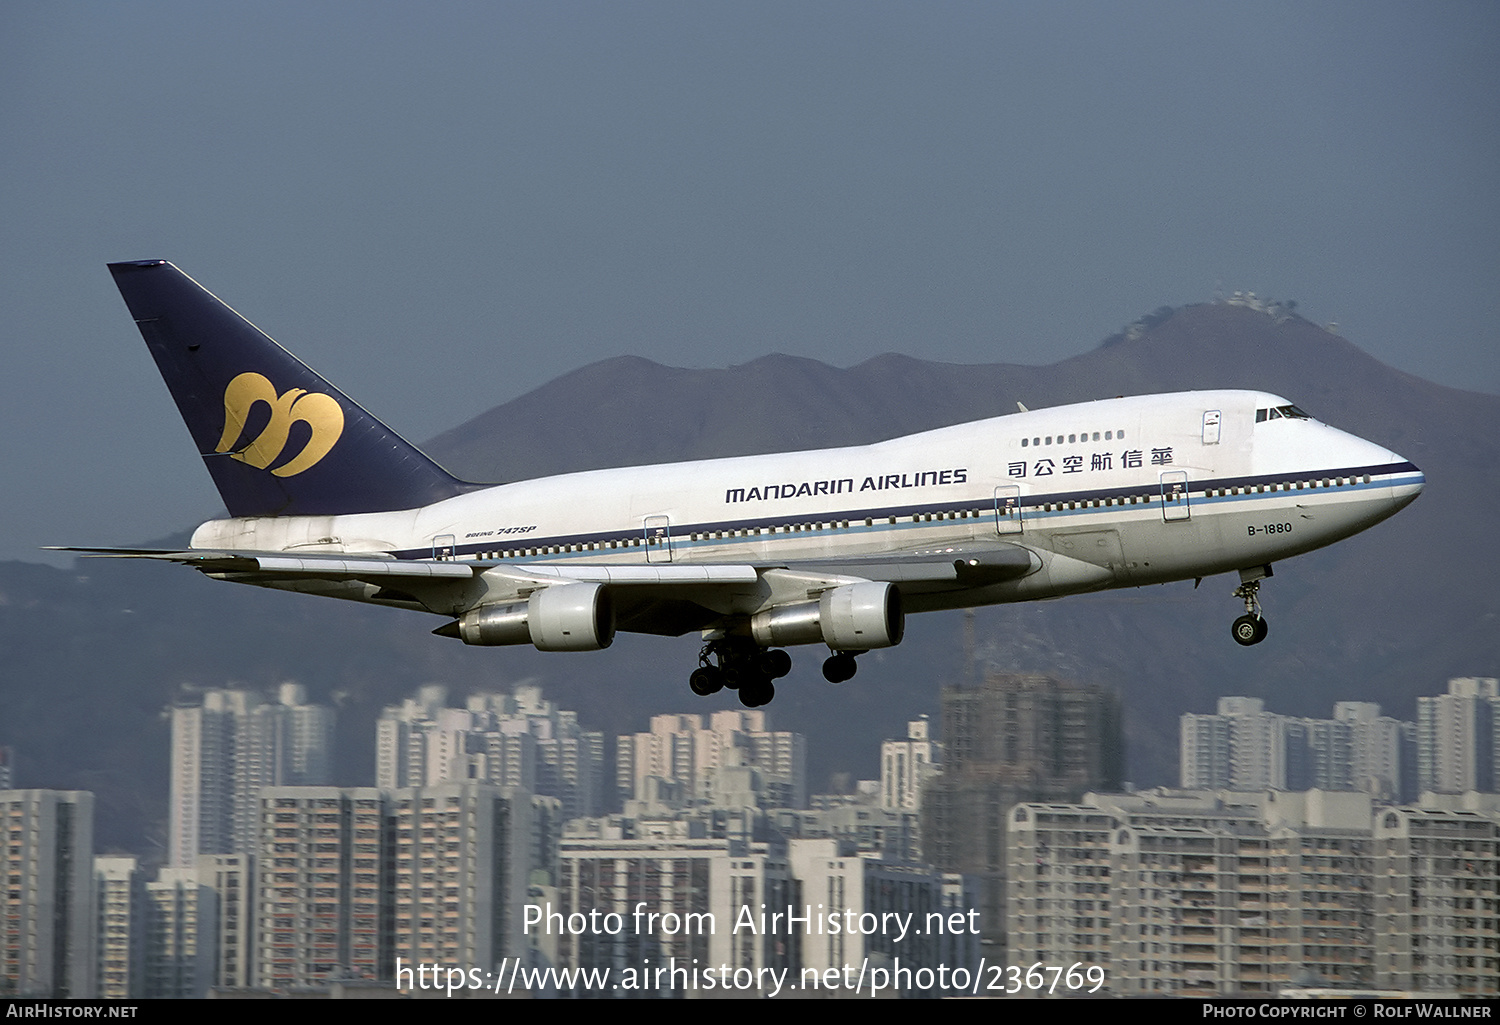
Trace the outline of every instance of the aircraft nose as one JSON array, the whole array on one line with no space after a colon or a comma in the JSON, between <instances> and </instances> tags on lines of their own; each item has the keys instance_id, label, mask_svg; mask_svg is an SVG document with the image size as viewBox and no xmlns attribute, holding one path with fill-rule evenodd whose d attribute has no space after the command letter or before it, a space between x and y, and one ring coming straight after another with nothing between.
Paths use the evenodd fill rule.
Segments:
<instances>
[{"instance_id":1,"label":"aircraft nose","mask_svg":"<svg viewBox=\"0 0 1500 1025\"><path fill-rule=\"evenodd\" d=\"M1403 508L1414 500L1425 489L1426 481L1425 473L1411 464L1409 473L1403 483L1392 485L1393 497L1397 503L1397 508Z\"/></svg>"},{"instance_id":2,"label":"aircraft nose","mask_svg":"<svg viewBox=\"0 0 1500 1025\"><path fill-rule=\"evenodd\" d=\"M1385 465L1390 466L1390 495L1393 505L1393 511L1398 511L1411 503L1425 489L1426 477L1422 470L1408 459L1390 450L1383 450Z\"/></svg>"}]
</instances>

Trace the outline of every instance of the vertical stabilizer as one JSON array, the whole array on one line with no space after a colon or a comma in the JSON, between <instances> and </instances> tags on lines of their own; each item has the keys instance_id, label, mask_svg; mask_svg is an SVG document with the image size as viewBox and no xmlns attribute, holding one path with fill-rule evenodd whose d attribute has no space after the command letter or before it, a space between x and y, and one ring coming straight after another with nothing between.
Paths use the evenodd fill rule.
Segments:
<instances>
[{"instance_id":1,"label":"vertical stabilizer","mask_svg":"<svg viewBox=\"0 0 1500 1025\"><path fill-rule=\"evenodd\" d=\"M164 260L109 264L112 275L232 516L323 515L417 508L473 488L455 478L177 268Z\"/></svg>"}]
</instances>

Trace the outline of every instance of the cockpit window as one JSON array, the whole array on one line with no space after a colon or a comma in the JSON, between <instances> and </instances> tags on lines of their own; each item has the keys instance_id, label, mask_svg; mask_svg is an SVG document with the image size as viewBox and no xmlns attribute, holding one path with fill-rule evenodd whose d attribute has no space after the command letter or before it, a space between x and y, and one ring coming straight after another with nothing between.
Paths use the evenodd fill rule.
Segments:
<instances>
[{"instance_id":1,"label":"cockpit window","mask_svg":"<svg viewBox=\"0 0 1500 1025\"><path fill-rule=\"evenodd\" d=\"M1285 405L1280 407L1262 408L1256 410L1256 423L1277 419L1312 419L1309 415L1295 405Z\"/></svg>"}]
</instances>

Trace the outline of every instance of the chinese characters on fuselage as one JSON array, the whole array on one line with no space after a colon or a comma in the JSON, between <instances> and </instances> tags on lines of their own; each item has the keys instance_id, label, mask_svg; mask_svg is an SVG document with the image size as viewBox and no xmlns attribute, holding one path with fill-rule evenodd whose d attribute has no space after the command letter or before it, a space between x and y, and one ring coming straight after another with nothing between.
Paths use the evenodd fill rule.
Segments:
<instances>
[{"instance_id":1,"label":"chinese characters on fuselage","mask_svg":"<svg viewBox=\"0 0 1500 1025\"><path fill-rule=\"evenodd\" d=\"M1088 455L1072 455L1061 457L1061 474L1111 470L1117 468L1114 464L1115 454L1110 451ZM1058 462L1050 458L1042 458L1032 462L1016 461L1008 464L1008 476L1015 478L1051 476L1058 472ZM1143 450L1129 449L1119 453L1119 469L1141 468L1144 455ZM1173 461L1173 447L1151 448L1150 465L1157 466L1171 465Z\"/></svg>"}]
</instances>

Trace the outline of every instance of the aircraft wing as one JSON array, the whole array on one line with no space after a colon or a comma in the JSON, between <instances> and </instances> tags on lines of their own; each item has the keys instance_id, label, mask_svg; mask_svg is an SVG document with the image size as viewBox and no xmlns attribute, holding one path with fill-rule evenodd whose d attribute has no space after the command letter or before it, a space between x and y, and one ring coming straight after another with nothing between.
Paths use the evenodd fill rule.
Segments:
<instances>
[{"instance_id":1,"label":"aircraft wing","mask_svg":"<svg viewBox=\"0 0 1500 1025\"><path fill-rule=\"evenodd\" d=\"M678 585L728 583L753 583L758 579L755 567L717 564L619 565L593 564L587 565L513 564L478 561L402 560L382 556L323 553L301 555L231 550L173 550L65 547L57 546L46 550L75 552L90 557L133 558L181 563L211 574L259 574L290 578L302 577L319 579L387 581L395 579L428 580L442 579L469 580L491 570L524 586L534 587L573 581L596 582L614 585Z\"/></svg>"},{"instance_id":2,"label":"aircraft wing","mask_svg":"<svg viewBox=\"0 0 1500 1025\"><path fill-rule=\"evenodd\" d=\"M392 577L472 579L474 564L432 561L404 561L373 556L349 557L339 554L321 554L298 556L276 553L223 550L171 550L65 547L57 546L46 550L77 552L87 557L133 558L181 563L211 574L272 574L329 579L361 579L367 576Z\"/></svg>"},{"instance_id":3,"label":"aircraft wing","mask_svg":"<svg viewBox=\"0 0 1500 1025\"><path fill-rule=\"evenodd\" d=\"M890 582L911 593L928 593L985 586L1023 577L1041 566L1040 560L1028 547L1006 542L969 550L955 547L876 556L774 563L679 563L626 565L599 563L506 563L485 561L402 560L375 554L257 552L251 551L57 547L50 550L75 552L90 557L132 558L183 564L215 577L279 588L329 593L332 587L369 585L379 590L378 599L454 616L476 605L520 600L539 588L575 582L599 583L610 586L621 630L674 636L706 627L722 616L755 605L802 601L826 588L864 581Z\"/></svg>"}]
</instances>

